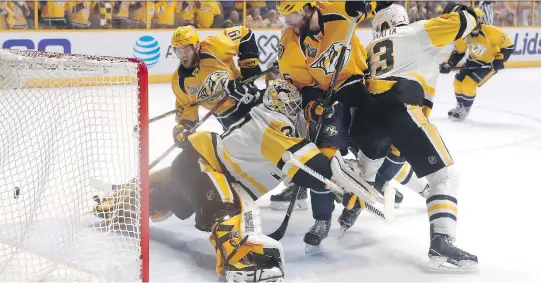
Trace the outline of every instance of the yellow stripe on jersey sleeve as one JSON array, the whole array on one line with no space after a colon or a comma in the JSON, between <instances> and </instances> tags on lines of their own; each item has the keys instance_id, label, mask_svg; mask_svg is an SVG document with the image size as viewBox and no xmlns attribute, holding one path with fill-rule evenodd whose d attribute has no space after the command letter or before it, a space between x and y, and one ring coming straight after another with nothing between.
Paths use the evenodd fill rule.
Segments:
<instances>
[{"instance_id":1,"label":"yellow stripe on jersey sleeve","mask_svg":"<svg viewBox=\"0 0 542 283\"><path fill-rule=\"evenodd\" d=\"M425 31L425 36L428 37L430 44L435 47L444 47L444 46L468 35L473 30L476 25L476 21L474 17L465 11L460 11L442 15L439 17L428 20L423 22L423 27Z\"/></svg>"}]
</instances>

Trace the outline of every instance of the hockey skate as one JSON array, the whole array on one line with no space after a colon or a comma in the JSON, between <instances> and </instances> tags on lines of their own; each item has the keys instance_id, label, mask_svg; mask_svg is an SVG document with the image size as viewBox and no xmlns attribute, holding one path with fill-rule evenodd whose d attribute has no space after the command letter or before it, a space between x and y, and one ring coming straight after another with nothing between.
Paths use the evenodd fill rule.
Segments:
<instances>
[{"instance_id":1,"label":"hockey skate","mask_svg":"<svg viewBox=\"0 0 542 283\"><path fill-rule=\"evenodd\" d=\"M477 270L478 263L477 256L468 253L454 246L450 237L444 234L435 233L431 227L431 241L428 255L430 259L428 266L429 270L433 271L456 272L469 272Z\"/></svg>"},{"instance_id":2,"label":"hockey skate","mask_svg":"<svg viewBox=\"0 0 542 283\"><path fill-rule=\"evenodd\" d=\"M448 111L448 117L455 121L460 121L465 120L468 115L470 111L470 107L466 107L462 104L460 103L458 103L456 107Z\"/></svg>"},{"instance_id":3,"label":"hockey skate","mask_svg":"<svg viewBox=\"0 0 542 283\"><path fill-rule=\"evenodd\" d=\"M353 208L349 210L346 207L352 195L353 194L349 193L344 196L343 204L345 207L342 212L339 218L338 217L338 221L341 227L341 229L340 233L338 237L340 238L348 229L352 227L360 214L362 209L361 205L359 200L356 200L356 202Z\"/></svg>"},{"instance_id":4,"label":"hockey skate","mask_svg":"<svg viewBox=\"0 0 542 283\"><path fill-rule=\"evenodd\" d=\"M320 246L321 241L327 237L330 230L331 220L316 220L315 223L305 235L303 240L306 244L305 254L310 254L318 250L319 244Z\"/></svg>"},{"instance_id":5,"label":"hockey skate","mask_svg":"<svg viewBox=\"0 0 542 283\"><path fill-rule=\"evenodd\" d=\"M274 210L287 210L293 194L296 185L292 183L280 193L272 196L270 198L271 201L270 208ZM299 210L308 210L308 202L307 200L308 196L306 188L301 188L297 197L295 204L294 209Z\"/></svg>"},{"instance_id":6,"label":"hockey skate","mask_svg":"<svg viewBox=\"0 0 542 283\"><path fill-rule=\"evenodd\" d=\"M273 257L269 256L257 255L258 260L253 260L254 255L249 254L241 259L239 262L234 265L227 264L225 267L225 277L228 282L282 282L284 279L284 273L281 264Z\"/></svg>"}]
</instances>

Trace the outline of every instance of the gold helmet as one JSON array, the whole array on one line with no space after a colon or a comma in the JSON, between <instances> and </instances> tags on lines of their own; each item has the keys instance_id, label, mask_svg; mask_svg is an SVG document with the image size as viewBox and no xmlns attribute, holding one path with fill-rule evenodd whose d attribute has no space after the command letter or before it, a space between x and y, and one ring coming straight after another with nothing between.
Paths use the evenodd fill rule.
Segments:
<instances>
[{"instance_id":1,"label":"gold helmet","mask_svg":"<svg viewBox=\"0 0 542 283\"><path fill-rule=\"evenodd\" d=\"M294 13L299 13L303 12L304 8L304 6L308 4L312 6L313 6L317 5L315 1L277 1L276 4L276 9L279 14L279 15L284 17Z\"/></svg>"},{"instance_id":2,"label":"gold helmet","mask_svg":"<svg viewBox=\"0 0 542 283\"><path fill-rule=\"evenodd\" d=\"M301 95L297 88L286 80L279 79L277 80L271 81L265 92L263 96L263 103L266 108L272 111L281 113L283 114L292 120L295 120L301 111L301 104L302 102Z\"/></svg>"},{"instance_id":3,"label":"gold helmet","mask_svg":"<svg viewBox=\"0 0 542 283\"><path fill-rule=\"evenodd\" d=\"M178 27L175 31L171 40L171 43L172 47L177 48L182 47L187 45L191 45L195 46L199 41L199 36L196 30L193 26L189 25L187 26Z\"/></svg>"}]
</instances>

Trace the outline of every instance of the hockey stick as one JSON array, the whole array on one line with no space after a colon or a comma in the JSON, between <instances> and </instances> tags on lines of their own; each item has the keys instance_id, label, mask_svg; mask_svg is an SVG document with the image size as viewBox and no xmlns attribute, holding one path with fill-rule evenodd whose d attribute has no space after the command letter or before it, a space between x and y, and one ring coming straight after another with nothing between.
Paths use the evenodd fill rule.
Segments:
<instances>
[{"instance_id":1,"label":"hockey stick","mask_svg":"<svg viewBox=\"0 0 542 283\"><path fill-rule=\"evenodd\" d=\"M329 105L332 95L334 92L333 90L336 83L337 78L340 71L340 67L343 63L347 48L350 43L356 27L358 19L362 16L361 12L359 15L351 20L347 34L339 56L335 65L335 70L331 79L329 88L327 89L324 105ZM301 186L296 186L293 193L287 210L286 215L283 221L277 230L270 234L270 237L278 241L278 240L282 239L286 231L290 218L292 212L299 193L301 189ZM318 134L321 128L323 120L323 116L320 116L318 122L317 127L317 131L313 142L317 142Z\"/></svg>"},{"instance_id":2,"label":"hockey stick","mask_svg":"<svg viewBox=\"0 0 542 283\"><path fill-rule=\"evenodd\" d=\"M209 96L176 109L174 109L154 117L149 119L148 123L150 124L151 123L160 120L176 113L181 110L185 108L196 106L208 101L214 100L221 97L224 94L221 94L217 95ZM250 77L246 79L241 81L241 84L245 84L253 82L259 78L269 73L273 72L276 67L272 66L261 73ZM134 132L137 132L138 128L138 126L134 126Z\"/></svg>"},{"instance_id":3,"label":"hockey stick","mask_svg":"<svg viewBox=\"0 0 542 283\"><path fill-rule=\"evenodd\" d=\"M322 182L327 185L327 187L335 193L341 195L344 193L344 190L335 183L318 173L295 158L291 152L285 152L282 157L283 161L299 168ZM378 217L383 220L388 220L391 218L370 203L376 203L374 197L367 196L363 194L355 194L364 200L364 206L372 213Z\"/></svg>"}]
</instances>

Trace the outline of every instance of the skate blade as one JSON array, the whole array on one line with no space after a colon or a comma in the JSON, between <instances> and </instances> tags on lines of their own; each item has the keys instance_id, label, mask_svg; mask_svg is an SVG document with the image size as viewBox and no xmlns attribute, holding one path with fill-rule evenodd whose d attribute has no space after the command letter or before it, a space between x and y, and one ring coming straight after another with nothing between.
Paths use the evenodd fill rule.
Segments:
<instances>
[{"instance_id":1,"label":"skate blade","mask_svg":"<svg viewBox=\"0 0 542 283\"><path fill-rule=\"evenodd\" d=\"M305 250L305 254L307 255L311 255L316 253L320 251L320 250L319 246L315 246L307 244L306 245Z\"/></svg>"},{"instance_id":2,"label":"skate blade","mask_svg":"<svg viewBox=\"0 0 542 283\"><path fill-rule=\"evenodd\" d=\"M287 210L289 206L289 202L276 202L272 201L270 205L270 209L278 211L285 211ZM308 209L308 205L306 200L297 200L295 204L294 205L294 210L303 211L307 210Z\"/></svg>"},{"instance_id":3,"label":"skate blade","mask_svg":"<svg viewBox=\"0 0 542 283\"><path fill-rule=\"evenodd\" d=\"M440 257L436 256L430 258L428 265L428 269L433 272L454 273L466 273L473 272L477 271L478 267L478 263L473 261L468 260L458 261L460 262L456 265L448 262L446 257Z\"/></svg>"},{"instance_id":4,"label":"skate blade","mask_svg":"<svg viewBox=\"0 0 542 283\"><path fill-rule=\"evenodd\" d=\"M339 235L336 237L339 239L342 237L349 228L343 227L341 227L340 230Z\"/></svg>"}]
</instances>

